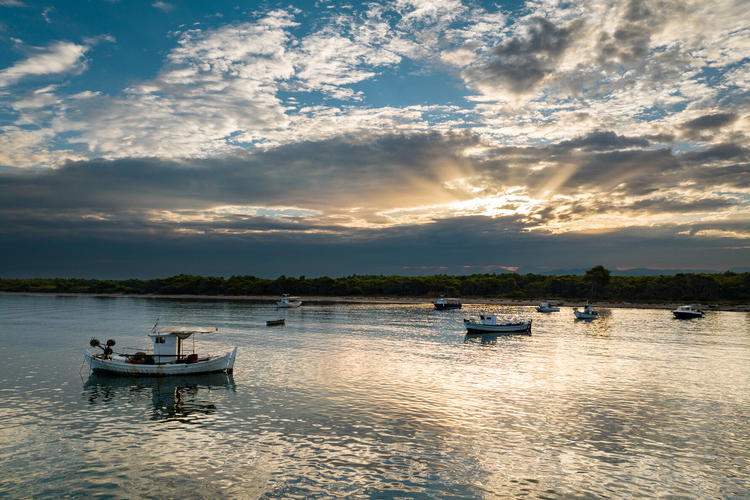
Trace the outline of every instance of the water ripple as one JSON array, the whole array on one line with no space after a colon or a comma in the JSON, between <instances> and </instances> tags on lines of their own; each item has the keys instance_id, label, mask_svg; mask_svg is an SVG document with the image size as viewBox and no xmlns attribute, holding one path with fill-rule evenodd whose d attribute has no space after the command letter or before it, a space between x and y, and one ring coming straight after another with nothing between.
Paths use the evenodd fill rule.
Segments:
<instances>
[{"instance_id":1,"label":"water ripple","mask_svg":"<svg viewBox=\"0 0 750 500\"><path fill-rule=\"evenodd\" d=\"M0 383L0 495L15 498L94 496L102 498L440 498L530 497L543 498L743 498L750 493L749 467L750 351L747 314L711 313L701 322L675 322L666 311L609 310L596 322L575 322L570 307L551 315L537 315L531 308L490 306L484 309L511 317L535 316L533 336L501 336L467 341L461 320L479 309L440 313L423 306L315 305L285 312L286 327L270 330L264 320L280 313L271 305L241 302L33 297L0 297L0 307L6 332L0 339L3 362ZM221 326L222 335L204 340L213 351L240 347L235 375L149 380L79 374L82 349L92 334L115 337L127 345L141 343L156 315Z\"/></svg>"}]
</instances>

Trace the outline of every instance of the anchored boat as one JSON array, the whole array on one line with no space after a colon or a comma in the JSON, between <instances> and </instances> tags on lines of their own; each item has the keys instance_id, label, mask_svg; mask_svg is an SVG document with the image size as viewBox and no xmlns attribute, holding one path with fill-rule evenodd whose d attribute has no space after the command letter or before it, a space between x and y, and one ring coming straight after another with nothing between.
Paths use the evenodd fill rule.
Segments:
<instances>
[{"instance_id":1,"label":"anchored boat","mask_svg":"<svg viewBox=\"0 0 750 500\"><path fill-rule=\"evenodd\" d=\"M302 301L295 298L291 298L285 294L283 298L276 302L278 308L296 308L302 305Z\"/></svg>"},{"instance_id":2,"label":"anchored boat","mask_svg":"<svg viewBox=\"0 0 750 500\"><path fill-rule=\"evenodd\" d=\"M237 350L236 346L233 351L221 355L195 354L194 342L191 354L185 353L183 347L184 341L193 335L211 333L218 331L216 327L167 327L157 332L155 324L150 335L153 345L153 353L139 352L128 354L123 352L118 354L114 353L113 348L117 343L113 340L108 340L104 346L95 337L90 340L90 347L101 349L101 352L84 349L85 359L94 373L138 376L159 376L190 375L221 372L232 373Z\"/></svg>"},{"instance_id":3,"label":"anchored boat","mask_svg":"<svg viewBox=\"0 0 750 500\"><path fill-rule=\"evenodd\" d=\"M539 312L559 312L560 308L554 305L549 301L542 301L539 306L536 306L536 310Z\"/></svg>"},{"instance_id":4,"label":"anchored boat","mask_svg":"<svg viewBox=\"0 0 750 500\"><path fill-rule=\"evenodd\" d=\"M479 316L479 320L472 318L463 320L468 334L501 333L520 333L531 334L531 328L532 320L517 322L506 322L498 323L496 315L483 314Z\"/></svg>"},{"instance_id":5,"label":"anchored boat","mask_svg":"<svg viewBox=\"0 0 750 500\"><path fill-rule=\"evenodd\" d=\"M680 305L677 309L672 311L672 312L676 318L683 319L699 318L704 316L704 312L699 309L693 309L691 305Z\"/></svg>"},{"instance_id":6,"label":"anchored boat","mask_svg":"<svg viewBox=\"0 0 750 500\"><path fill-rule=\"evenodd\" d=\"M441 295L441 298L437 300L434 304L436 310L461 309L462 305L460 299L454 298L443 298Z\"/></svg>"},{"instance_id":7,"label":"anchored boat","mask_svg":"<svg viewBox=\"0 0 750 500\"><path fill-rule=\"evenodd\" d=\"M577 319L582 319L586 320L595 319L599 317L598 311L594 310L592 306L587 303L584 307L583 311L579 311L578 308L574 308L574 314Z\"/></svg>"}]
</instances>

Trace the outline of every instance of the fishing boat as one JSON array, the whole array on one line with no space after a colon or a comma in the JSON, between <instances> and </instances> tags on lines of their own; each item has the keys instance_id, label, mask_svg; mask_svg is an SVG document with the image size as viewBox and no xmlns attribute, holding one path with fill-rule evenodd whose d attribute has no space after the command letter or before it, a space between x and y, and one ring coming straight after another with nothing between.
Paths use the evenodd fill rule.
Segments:
<instances>
[{"instance_id":1,"label":"fishing boat","mask_svg":"<svg viewBox=\"0 0 750 500\"><path fill-rule=\"evenodd\" d=\"M434 304L436 310L461 309L462 305L460 299L454 298L443 298L441 295L441 298L437 300Z\"/></svg>"},{"instance_id":2,"label":"fishing boat","mask_svg":"<svg viewBox=\"0 0 750 500\"><path fill-rule=\"evenodd\" d=\"M520 333L531 334L531 330L532 320L517 322L504 322L498 323L497 315L481 314L478 320L474 318L464 319L463 322L468 334L501 333Z\"/></svg>"},{"instance_id":3,"label":"fishing boat","mask_svg":"<svg viewBox=\"0 0 750 500\"><path fill-rule=\"evenodd\" d=\"M583 311L579 311L578 308L574 308L574 314L577 319L581 319L588 320L595 319L599 317L598 311L594 310L592 306L587 303L584 307Z\"/></svg>"},{"instance_id":4,"label":"fishing boat","mask_svg":"<svg viewBox=\"0 0 750 500\"><path fill-rule=\"evenodd\" d=\"M295 298L291 298L285 294L282 299L276 302L278 308L294 308L298 307L302 305L301 301Z\"/></svg>"},{"instance_id":5,"label":"fishing boat","mask_svg":"<svg viewBox=\"0 0 750 500\"><path fill-rule=\"evenodd\" d=\"M211 333L219 331L214 327L184 327L172 326L164 328L157 332L158 320L149 336L154 346L151 354L141 351L130 354L124 352L116 354L113 349L117 342L108 339L104 346L95 338L90 339L90 347L102 349L94 352L84 349L85 359L94 373L136 376L161 376L190 375L221 372L232 373L237 350L236 346L233 351L220 355L199 354L195 352L194 338L192 352L186 355L183 342L194 335Z\"/></svg>"},{"instance_id":6,"label":"fishing boat","mask_svg":"<svg viewBox=\"0 0 750 500\"><path fill-rule=\"evenodd\" d=\"M285 319L277 319L275 320L267 320L266 322L267 326L281 326L285 325Z\"/></svg>"},{"instance_id":7,"label":"fishing boat","mask_svg":"<svg viewBox=\"0 0 750 500\"><path fill-rule=\"evenodd\" d=\"M539 312L559 312L560 308L553 305L552 305L550 301L542 301L539 306L536 306L536 310Z\"/></svg>"},{"instance_id":8,"label":"fishing boat","mask_svg":"<svg viewBox=\"0 0 750 500\"><path fill-rule=\"evenodd\" d=\"M677 309L672 311L672 312L676 318L683 319L699 318L704 316L704 312L699 309L693 309L691 305L680 305Z\"/></svg>"}]
</instances>

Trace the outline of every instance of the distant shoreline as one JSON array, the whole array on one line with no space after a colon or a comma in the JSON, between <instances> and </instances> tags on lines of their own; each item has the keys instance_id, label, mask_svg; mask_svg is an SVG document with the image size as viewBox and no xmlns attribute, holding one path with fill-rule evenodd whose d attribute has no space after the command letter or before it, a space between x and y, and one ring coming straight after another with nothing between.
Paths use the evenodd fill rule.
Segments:
<instances>
[{"instance_id":1,"label":"distant shoreline","mask_svg":"<svg viewBox=\"0 0 750 500\"><path fill-rule=\"evenodd\" d=\"M227 300L261 302L278 300L279 296L231 295L173 295L151 294L107 294L85 293L52 293L30 292L0 292L0 295L19 296L19 295L32 296L79 297L160 299ZM308 303L362 303L385 304L432 304L437 298L419 297L396 297L380 296L374 297L352 296L309 296L297 295L303 304ZM658 309L672 310L685 303L667 302L644 302L608 301L592 300L591 303L598 307L609 308ZM472 297L465 297L460 299L464 305L536 306L544 299L516 299ZM714 304L697 302L690 302L707 310L742 312L750 312L750 304ZM572 299L568 300L560 299L560 306L565 307L582 307L587 301Z\"/></svg>"}]
</instances>

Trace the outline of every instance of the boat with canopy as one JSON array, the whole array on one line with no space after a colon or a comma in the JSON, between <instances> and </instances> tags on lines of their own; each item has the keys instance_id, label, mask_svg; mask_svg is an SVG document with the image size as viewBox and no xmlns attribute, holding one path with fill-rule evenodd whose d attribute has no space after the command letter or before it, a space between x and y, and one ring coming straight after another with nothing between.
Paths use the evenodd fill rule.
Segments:
<instances>
[{"instance_id":1,"label":"boat with canopy","mask_svg":"<svg viewBox=\"0 0 750 500\"><path fill-rule=\"evenodd\" d=\"M113 340L108 340L103 346L97 338L90 339L90 347L101 349L101 352L84 349L85 359L93 372L101 374L111 374L135 376L157 376L190 375L209 373L232 373L237 349L221 355L200 354L195 351L195 335L215 333L219 330L215 327L169 326L157 331L158 320L149 336L154 347L150 354L140 350L132 354L123 352L115 354L113 348L117 343ZM193 336L192 352L188 353L184 342Z\"/></svg>"}]
</instances>

